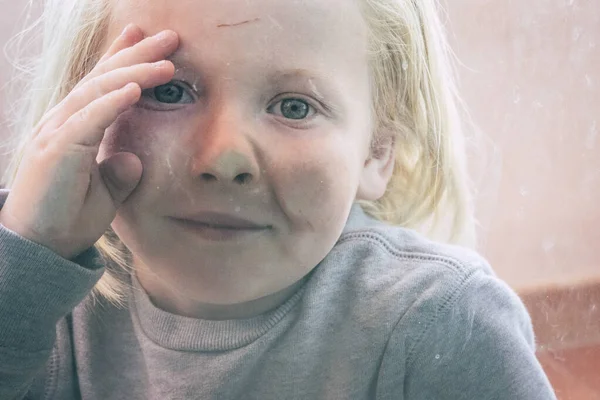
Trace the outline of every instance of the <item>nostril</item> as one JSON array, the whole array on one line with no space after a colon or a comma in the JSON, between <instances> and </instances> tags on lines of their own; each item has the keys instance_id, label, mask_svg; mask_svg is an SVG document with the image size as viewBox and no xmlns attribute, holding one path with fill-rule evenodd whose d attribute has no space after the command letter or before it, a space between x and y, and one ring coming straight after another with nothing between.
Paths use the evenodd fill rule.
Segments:
<instances>
[{"instance_id":1,"label":"nostril","mask_svg":"<svg viewBox=\"0 0 600 400\"><path fill-rule=\"evenodd\" d=\"M203 180L208 181L208 182L217 180L216 176L213 175L209 173L203 173L201 176Z\"/></svg>"},{"instance_id":2,"label":"nostril","mask_svg":"<svg viewBox=\"0 0 600 400\"><path fill-rule=\"evenodd\" d=\"M249 173L244 173L237 175L234 179L236 183L243 184L249 183L252 179L252 175Z\"/></svg>"}]
</instances>

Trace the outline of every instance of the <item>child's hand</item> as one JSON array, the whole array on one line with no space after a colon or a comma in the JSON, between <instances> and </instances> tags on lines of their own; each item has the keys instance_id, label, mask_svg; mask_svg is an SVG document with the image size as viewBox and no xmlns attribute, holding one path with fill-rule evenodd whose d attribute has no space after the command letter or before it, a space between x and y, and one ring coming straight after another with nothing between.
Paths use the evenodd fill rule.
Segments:
<instances>
[{"instance_id":1,"label":"child's hand","mask_svg":"<svg viewBox=\"0 0 600 400\"><path fill-rule=\"evenodd\" d=\"M147 39L138 27L131 25L114 42L92 71L80 82L66 98L45 115L36 128L36 135L25 152L13 186L5 204L0 213L0 224L26 238L49 248L69 260L93 245L108 228L114 219L118 208L133 191L141 179L142 167L140 159L132 153L119 153L104 161L99 165L96 160L105 130L126 110L139 100L142 89L155 87L171 80L174 74L174 65L169 61L164 61L178 46L178 35L172 31L165 31Z\"/></svg>"}]
</instances>

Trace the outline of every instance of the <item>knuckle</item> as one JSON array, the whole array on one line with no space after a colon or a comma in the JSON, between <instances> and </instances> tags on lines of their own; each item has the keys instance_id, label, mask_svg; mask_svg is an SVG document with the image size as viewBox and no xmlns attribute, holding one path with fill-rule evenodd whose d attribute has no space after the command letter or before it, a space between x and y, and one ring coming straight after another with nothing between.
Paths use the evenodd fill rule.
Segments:
<instances>
[{"instance_id":1,"label":"knuckle","mask_svg":"<svg viewBox=\"0 0 600 400\"><path fill-rule=\"evenodd\" d=\"M69 103L78 103L82 101L84 97L85 89L85 85L83 85L83 86L73 90L65 99L60 105L60 107L64 107Z\"/></svg>"},{"instance_id":2,"label":"knuckle","mask_svg":"<svg viewBox=\"0 0 600 400\"><path fill-rule=\"evenodd\" d=\"M110 58L103 60L102 62L101 60L92 70L89 75L92 78L99 76L106 73L108 71L107 64L110 59Z\"/></svg>"},{"instance_id":3,"label":"knuckle","mask_svg":"<svg viewBox=\"0 0 600 400\"><path fill-rule=\"evenodd\" d=\"M104 75L93 79L86 85L85 89L88 93L92 95L91 98L95 99L99 98L105 95L107 91L106 92L105 86L106 76Z\"/></svg>"},{"instance_id":4,"label":"knuckle","mask_svg":"<svg viewBox=\"0 0 600 400\"><path fill-rule=\"evenodd\" d=\"M29 150L28 159L37 163L41 163L47 166L47 162L51 162L60 158L61 151L61 147L57 138L57 133L55 130L54 135L43 135L35 140L32 144L32 146Z\"/></svg>"},{"instance_id":5,"label":"knuckle","mask_svg":"<svg viewBox=\"0 0 600 400\"><path fill-rule=\"evenodd\" d=\"M85 107L83 108L77 112L76 116L78 120L82 122L86 122L89 120L90 116L90 111L89 107Z\"/></svg>"},{"instance_id":6,"label":"knuckle","mask_svg":"<svg viewBox=\"0 0 600 400\"><path fill-rule=\"evenodd\" d=\"M35 147L39 152L44 153L48 151L51 147L52 146L52 142L50 139L50 135L44 134L43 135L39 135L35 138L34 143L33 143Z\"/></svg>"}]
</instances>

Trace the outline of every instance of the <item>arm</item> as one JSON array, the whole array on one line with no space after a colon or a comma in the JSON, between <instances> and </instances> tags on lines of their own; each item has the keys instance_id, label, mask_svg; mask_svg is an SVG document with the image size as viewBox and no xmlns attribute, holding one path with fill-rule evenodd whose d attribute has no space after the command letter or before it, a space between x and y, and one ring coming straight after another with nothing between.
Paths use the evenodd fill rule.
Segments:
<instances>
[{"instance_id":1,"label":"arm","mask_svg":"<svg viewBox=\"0 0 600 400\"><path fill-rule=\"evenodd\" d=\"M101 276L104 270L101 258L94 248L90 248L72 261L68 261L42 246L21 237L0 224L0 399L23 399L34 380L43 371L56 339L56 324L78 304L90 291Z\"/></svg>"},{"instance_id":2,"label":"arm","mask_svg":"<svg viewBox=\"0 0 600 400\"><path fill-rule=\"evenodd\" d=\"M549 400L556 400L553 390L536 356L533 331L529 315L517 295L505 284L496 278L477 270L446 298L440 298L433 314L423 318L424 330L412 338L403 337L401 332L395 332L389 347L392 352L407 344L401 351L406 353L405 376L403 387L406 400Z\"/></svg>"}]
</instances>

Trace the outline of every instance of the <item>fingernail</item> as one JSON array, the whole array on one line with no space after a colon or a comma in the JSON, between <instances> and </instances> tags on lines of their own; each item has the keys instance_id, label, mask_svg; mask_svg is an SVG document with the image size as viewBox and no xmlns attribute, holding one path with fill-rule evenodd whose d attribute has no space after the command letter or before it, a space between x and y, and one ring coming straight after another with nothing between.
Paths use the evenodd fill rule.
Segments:
<instances>
[{"instance_id":1,"label":"fingernail","mask_svg":"<svg viewBox=\"0 0 600 400\"><path fill-rule=\"evenodd\" d=\"M173 35L171 31L163 31L158 34L155 37L158 42L163 45L167 45L171 44L172 40L172 35Z\"/></svg>"},{"instance_id":2,"label":"fingernail","mask_svg":"<svg viewBox=\"0 0 600 400\"><path fill-rule=\"evenodd\" d=\"M167 61L165 60L161 60L163 61L156 62L152 64L154 68L161 68L166 65Z\"/></svg>"},{"instance_id":3,"label":"fingernail","mask_svg":"<svg viewBox=\"0 0 600 400\"><path fill-rule=\"evenodd\" d=\"M126 36L129 32L134 26L134 24L130 23L124 29L121 34L121 36Z\"/></svg>"}]
</instances>

